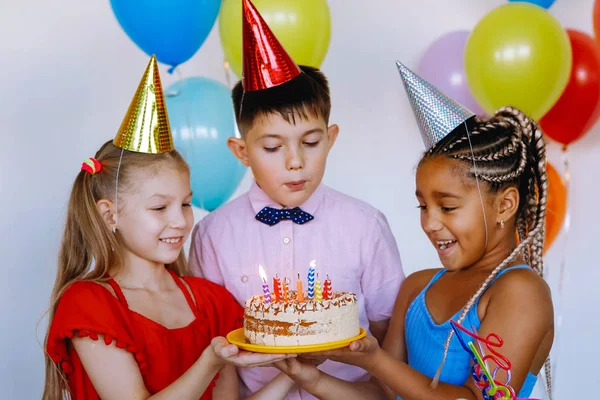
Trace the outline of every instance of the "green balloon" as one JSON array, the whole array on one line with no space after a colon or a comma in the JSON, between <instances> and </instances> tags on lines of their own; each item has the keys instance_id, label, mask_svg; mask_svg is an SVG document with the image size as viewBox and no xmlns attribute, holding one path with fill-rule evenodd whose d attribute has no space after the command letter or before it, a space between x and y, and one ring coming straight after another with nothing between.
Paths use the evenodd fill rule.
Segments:
<instances>
[{"instance_id":1,"label":"green balloon","mask_svg":"<svg viewBox=\"0 0 600 400\"><path fill-rule=\"evenodd\" d=\"M540 7L526 3L509 3L495 9L489 13L476 25L467 42L465 52L465 71L470 88L478 103L489 113L493 113L500 107L510 105L520 109L537 121L553 107L566 87L571 73L572 55L570 41L565 30L552 15Z\"/></svg>"},{"instance_id":2,"label":"green balloon","mask_svg":"<svg viewBox=\"0 0 600 400\"><path fill-rule=\"evenodd\" d=\"M331 24L329 8L326 0L253 0L252 2L275 35L287 52L297 64L319 68L326 55L330 42ZM223 0L219 17L219 33L225 57L234 73L240 78L242 74L242 0Z\"/></svg>"}]
</instances>

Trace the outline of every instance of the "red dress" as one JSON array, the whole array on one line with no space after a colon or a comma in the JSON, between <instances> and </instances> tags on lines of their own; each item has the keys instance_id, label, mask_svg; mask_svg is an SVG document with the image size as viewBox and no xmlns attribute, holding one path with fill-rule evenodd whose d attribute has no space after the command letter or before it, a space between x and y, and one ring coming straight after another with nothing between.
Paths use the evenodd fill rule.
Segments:
<instances>
[{"instance_id":1,"label":"red dress","mask_svg":"<svg viewBox=\"0 0 600 400\"><path fill-rule=\"evenodd\" d=\"M116 341L116 346L132 353L137 361L147 389L151 394L157 393L172 383L191 367L214 337L223 336L241 326L243 310L230 293L220 286L200 278L180 278L168 269L196 316L190 324L181 328L169 329L129 309L122 291L114 280L109 281L118 298L100 284L88 281L80 281L69 286L60 299L50 330L47 345L48 355L60 365L67 376L71 395L74 400L99 398L70 340L75 335L98 340L98 335L103 335L106 345ZM217 376L200 400L212 400L212 391ZM182 279L188 284L191 292L182 284Z\"/></svg>"}]
</instances>

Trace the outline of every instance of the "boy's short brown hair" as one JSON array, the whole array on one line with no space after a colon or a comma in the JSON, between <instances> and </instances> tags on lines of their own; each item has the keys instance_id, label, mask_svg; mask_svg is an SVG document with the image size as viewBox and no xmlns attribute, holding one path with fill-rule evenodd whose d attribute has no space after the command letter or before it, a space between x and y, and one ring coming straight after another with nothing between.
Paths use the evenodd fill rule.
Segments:
<instances>
[{"instance_id":1,"label":"boy's short brown hair","mask_svg":"<svg viewBox=\"0 0 600 400\"><path fill-rule=\"evenodd\" d=\"M290 124L295 124L296 118L307 119L310 115L314 117L322 117L328 124L331 106L329 87L327 79L321 71L315 68L306 66L300 66L302 73L297 77L290 81L275 87L258 91L244 92L241 80L236 84L232 91L232 98L238 127L243 137L252 127L256 117L260 115L279 114Z\"/></svg>"}]
</instances>

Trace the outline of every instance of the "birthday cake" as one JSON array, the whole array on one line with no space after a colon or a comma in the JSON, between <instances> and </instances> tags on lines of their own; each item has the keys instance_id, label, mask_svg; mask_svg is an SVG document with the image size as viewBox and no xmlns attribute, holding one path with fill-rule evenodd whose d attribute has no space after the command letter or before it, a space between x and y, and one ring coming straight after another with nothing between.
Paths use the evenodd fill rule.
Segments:
<instances>
[{"instance_id":1,"label":"birthday cake","mask_svg":"<svg viewBox=\"0 0 600 400\"><path fill-rule=\"evenodd\" d=\"M265 302L265 295L255 295L246 302L244 324L244 332L245 338L249 343L270 346L289 346L323 344L348 339L356 336L360 332L357 299L355 293L341 292L334 292L330 294L330 298L317 300L313 299L297 300L299 294L295 291L289 291L289 301L284 300Z\"/></svg>"}]
</instances>

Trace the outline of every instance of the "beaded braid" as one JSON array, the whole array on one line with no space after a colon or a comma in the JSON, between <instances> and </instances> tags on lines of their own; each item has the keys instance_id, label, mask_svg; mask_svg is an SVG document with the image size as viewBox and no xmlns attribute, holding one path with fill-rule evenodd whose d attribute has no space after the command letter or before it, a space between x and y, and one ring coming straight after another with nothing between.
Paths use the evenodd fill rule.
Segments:
<instances>
[{"instance_id":1,"label":"beaded braid","mask_svg":"<svg viewBox=\"0 0 600 400\"><path fill-rule=\"evenodd\" d=\"M454 139L444 147L432 148L424 157L444 156L472 163L473 159L477 164L477 178L487 182L492 189L499 190L509 185L517 185L521 198L516 223L519 243L509 256L493 270L476 292L466 304L457 322L461 323L475 303L496 276L502 270L520 254L539 275L543 277L543 264L542 253L544 245L546 208L548 184L546 169L546 151L541 129L521 111L512 107L503 107L489 120L476 119L476 124L472 131ZM442 362L432 382L432 387L436 386L445 362L453 334L451 330L445 343ZM552 399L550 365L547 358L545 365L546 378L549 395ZM472 177L475 173L470 166Z\"/></svg>"}]
</instances>

